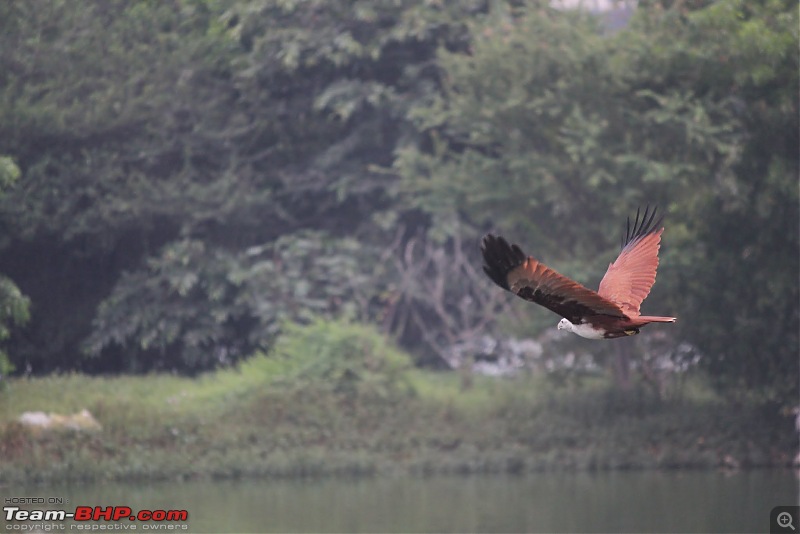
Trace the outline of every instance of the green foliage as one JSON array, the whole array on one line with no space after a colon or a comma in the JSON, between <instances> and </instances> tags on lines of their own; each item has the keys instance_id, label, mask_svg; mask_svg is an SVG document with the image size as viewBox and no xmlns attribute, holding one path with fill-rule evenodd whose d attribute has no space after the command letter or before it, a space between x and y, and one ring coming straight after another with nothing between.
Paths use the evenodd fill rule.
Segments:
<instances>
[{"instance_id":1,"label":"green foliage","mask_svg":"<svg viewBox=\"0 0 800 534\"><path fill-rule=\"evenodd\" d=\"M536 378L497 381L478 377L470 390L463 391L457 374L414 370L408 373L416 395L380 397L374 385L358 384L362 402L352 403L348 394L336 390L317 372L341 367L342 359L334 367L309 357L310 351L291 351L293 366L273 356L252 358L237 369L220 370L194 379L164 373L145 376L94 377L78 374L12 378L0 396L0 476L2 483L84 480L168 480L210 477L357 475L404 473L516 473L565 470L580 470L721 467L731 458L745 466L784 466L794 454L796 443L791 419L747 404L734 411L717 399L702 381L695 381L696 391L680 400L660 401L645 391L617 392L601 381L581 391L564 391ZM100 432L37 433L16 421L21 411L42 411L69 414L86 408L103 425ZM297 328L318 338L336 342L336 347L360 351L376 336L375 330L355 324L332 323ZM351 366L369 376L362 363L352 361ZM314 360L322 365L299 375ZM391 356L379 348L371 355Z\"/></svg>"},{"instance_id":2,"label":"green foliage","mask_svg":"<svg viewBox=\"0 0 800 534\"><path fill-rule=\"evenodd\" d=\"M702 362L720 389L737 400L750 396L772 403L792 404L798 395L800 336L796 327L800 319L800 295L795 277L800 268L800 237L796 231L800 221L797 202L800 153L800 111L795 88L798 84L798 11L794 2L771 1L755 3L727 0L690 14L683 25L684 45L668 47L669 29L660 30L652 41L678 84L685 86L708 109L714 104L719 111L714 122L727 126L736 142L732 150L719 154L708 168L706 178L692 183L693 197L675 205L675 211L685 220L688 231L664 259L680 266L673 287L673 302L692 312L692 319L681 323L682 334L705 353Z\"/></svg>"},{"instance_id":3,"label":"green foliage","mask_svg":"<svg viewBox=\"0 0 800 534\"><path fill-rule=\"evenodd\" d=\"M105 349L128 347L128 369L134 371L153 369L177 369L193 373L236 362L257 348L268 349L283 322L307 319L317 314L356 316L366 314L369 297L369 274L363 267L373 265L364 249L351 239L331 239L318 232L299 232L266 245L251 247L237 255L220 250L212 250L200 240L184 240L171 243L163 249L159 257L149 260L146 269L124 274L109 298L101 305L85 349L95 357L100 357Z\"/></svg>"},{"instance_id":4,"label":"green foliage","mask_svg":"<svg viewBox=\"0 0 800 534\"><path fill-rule=\"evenodd\" d=\"M227 304L212 304L213 312L187 312L160 325L168 306L144 313L145 303L158 301L152 279L175 267L160 251L202 245L210 262L250 266L243 252L306 229L386 241L386 230L371 223L389 208L390 181L385 173L369 170L390 164L394 146L415 133L404 124L407 106L435 91L435 71L430 67L437 45L459 39L455 19L472 9L455 3L439 6L422 1L361 3L216 1L124 2L92 0L75 9L66 1L10 4L0 7L0 47L10 52L0 59L0 150L15 156L22 170L20 187L0 205L0 219L14 237L4 251L0 267L36 290L32 297L37 309L29 335L14 340L16 359L40 372L58 367L114 370L165 366L137 355L144 349L163 351L183 334L185 321L195 323L192 346L205 347L227 337L221 323L238 322L244 339L259 335L244 327L236 299L248 299L239 281L220 281ZM226 265L201 266L203 259L193 252L197 278L225 278ZM80 350L89 335L93 352L116 345L103 361L81 362ZM29 261L47 256L52 273L32 274ZM217 357L177 357L168 369L203 360L205 369ZM198 305L206 299L201 288L188 295L167 296ZM60 277L90 281L73 290ZM124 305L130 305L133 325L123 326ZM117 303L116 319L110 319L112 304L97 312L103 301ZM202 323L213 332L199 333Z\"/></svg>"},{"instance_id":5,"label":"green foliage","mask_svg":"<svg viewBox=\"0 0 800 534\"><path fill-rule=\"evenodd\" d=\"M0 150L13 156L22 170L17 186L1 201L0 218L9 238L0 261L4 270L29 293L36 311L25 335L12 337L12 359L38 372L56 368L73 369L80 365L79 351L100 301L107 295L122 271L140 267L142 258L176 236L183 219L209 218L225 206L227 180L211 183L209 177L221 175L225 160L212 163L216 142L207 133L218 130L222 114L215 111L230 92L225 85L231 42L220 37L212 2L85 2L77 10L70 2L35 2L2 5L0 47L4 50L0 80ZM197 200L220 199L199 208Z\"/></svg>"},{"instance_id":6,"label":"green foliage","mask_svg":"<svg viewBox=\"0 0 800 534\"><path fill-rule=\"evenodd\" d=\"M20 170L14 162L12 158L8 157L0 157L0 191L4 191L18 179L20 175Z\"/></svg>"},{"instance_id":7,"label":"green foliage","mask_svg":"<svg viewBox=\"0 0 800 534\"><path fill-rule=\"evenodd\" d=\"M218 126L213 106L221 104L220 84L229 73L226 67L230 43L213 32L218 14L209 10L210 3L90 1L82 4L80 9L65 1L48 2L34 1L4 8L2 45L5 65L0 104L0 132L5 150L16 158L24 173L17 191L2 208L18 234L27 238L54 231L65 241L89 237L106 246L118 232L147 223L149 218L179 209L181 194L191 200L210 174L220 170L207 163L210 139L192 131Z\"/></svg>"},{"instance_id":8,"label":"green foliage","mask_svg":"<svg viewBox=\"0 0 800 534\"><path fill-rule=\"evenodd\" d=\"M633 206L666 196L671 202L680 188L706 178L709 164L733 150L732 124L715 120L724 104L697 100L689 88L667 86L663 91L652 78L663 75L663 67L650 49L640 50L651 37L645 31L632 28L608 37L595 19L581 12L530 9L477 22L473 27L474 42L470 54L442 52L440 61L446 72L447 91L440 100L414 110L420 128L429 134L434 149L429 153L408 149L395 163L415 204L434 213L455 208L477 227L490 224L523 234L545 253L568 257L607 249L607 233L618 234L618 219L628 215ZM596 221L593 225L576 225L571 222L584 219ZM668 33L665 21L660 31Z\"/></svg>"},{"instance_id":9,"label":"green foliage","mask_svg":"<svg viewBox=\"0 0 800 534\"><path fill-rule=\"evenodd\" d=\"M0 276L0 341L6 341L10 336L12 326L19 326L25 324L30 318L29 312L30 302L28 298L22 294L17 286L8 278L4 276ZM5 350L0 350L0 379L7 377L15 368L9 359Z\"/></svg>"},{"instance_id":10,"label":"green foliage","mask_svg":"<svg viewBox=\"0 0 800 534\"><path fill-rule=\"evenodd\" d=\"M394 162L407 203L428 213L441 225L454 217L463 221L466 235L476 240L490 226L533 249L527 250L567 274L590 283L600 278L606 265L597 257L610 249L622 220L637 206L655 202L669 213L659 279L644 308L679 316L677 335L702 350L704 365L731 396L754 395L761 399L787 404L797 398L799 306L796 276L799 266L797 186L798 164L798 13L794 2L721 0L690 9L680 1L667 8L659 2L641 5L627 28L608 36L590 15L527 6L516 10L496 9L490 16L472 22L470 53L442 51L439 58L445 87L441 96L411 110L428 144L403 149Z\"/></svg>"},{"instance_id":11,"label":"green foliage","mask_svg":"<svg viewBox=\"0 0 800 534\"><path fill-rule=\"evenodd\" d=\"M10 337L12 327L24 325L30 318L30 301L8 277L0 275L0 342L4 342ZM19 178L20 173L19 169L10 157L0 157L0 192L4 192L9 187ZM5 349L0 349L0 385L5 385L4 379L14 370L14 366L9 359Z\"/></svg>"},{"instance_id":12,"label":"green foliage","mask_svg":"<svg viewBox=\"0 0 800 534\"><path fill-rule=\"evenodd\" d=\"M239 269L231 273L234 280L243 284L244 289L238 297L239 301L252 308L263 326L274 325L269 331L274 333L276 325L286 320L294 321L307 320L318 315L332 316L337 315L365 320L368 316L369 300L379 284L374 274L377 263L375 251L351 238L333 238L321 231L301 231L294 234L283 236L268 245L251 247L245 251L239 264Z\"/></svg>"},{"instance_id":13,"label":"green foliage","mask_svg":"<svg viewBox=\"0 0 800 534\"><path fill-rule=\"evenodd\" d=\"M597 18L580 10L553 10L544 2L196 0L88 0L77 7L65 0L0 3L0 153L14 159L0 158L0 187L17 181L0 202L0 269L29 296L34 313L24 331L9 329L8 354L18 369L173 370L194 374L270 348L284 323L342 316L379 324L422 362L462 340L519 323L527 336L553 324L551 317L519 302L519 321L506 321L506 299L480 277L477 240L488 229L499 230L542 260L591 286L600 278L624 220L638 205L659 204L668 214L659 279L643 311L678 315L673 343L687 342L702 352L705 368L727 393L787 404L797 395L798 251L798 12L790 0L640 3L627 27L612 33Z\"/></svg>"},{"instance_id":14,"label":"green foliage","mask_svg":"<svg viewBox=\"0 0 800 534\"><path fill-rule=\"evenodd\" d=\"M151 368L179 368L195 372L212 367L217 363L229 363L238 359L247 346L236 326L247 319L247 311L235 303L235 286L227 279L227 269L231 259L219 253L209 256L203 242L185 240L167 245L159 257L149 260L146 269L123 275L110 297L104 301L95 320L94 331L87 343L87 350L97 357L106 347L136 346L127 359L129 371L139 371Z\"/></svg>"},{"instance_id":15,"label":"green foliage","mask_svg":"<svg viewBox=\"0 0 800 534\"><path fill-rule=\"evenodd\" d=\"M335 391L351 398L364 395L382 398L392 398L403 392L408 393L409 383L405 375L411 366L410 357L398 349L373 327L341 320L333 321L314 319L308 325L288 324L272 350L272 357L288 361L295 372L288 379L290 383L303 385L326 384Z\"/></svg>"}]
</instances>

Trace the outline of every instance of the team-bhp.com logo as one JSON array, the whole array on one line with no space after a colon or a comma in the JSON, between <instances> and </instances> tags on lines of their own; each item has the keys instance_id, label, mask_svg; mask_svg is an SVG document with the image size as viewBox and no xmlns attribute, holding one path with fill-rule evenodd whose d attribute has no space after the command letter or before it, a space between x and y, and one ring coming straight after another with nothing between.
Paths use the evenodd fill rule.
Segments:
<instances>
[{"instance_id":1,"label":"team-bhp.com logo","mask_svg":"<svg viewBox=\"0 0 800 534\"><path fill-rule=\"evenodd\" d=\"M167 523L171 524L169 530L182 529L187 529L189 525L183 524L175 525L174 522L186 522L188 518L188 510L141 510L134 512L129 506L113 506L103 507L79 506L72 512L55 509L46 510L42 509L23 510L18 506L5 506L3 509L6 522L34 521L39 522L57 522L69 519L80 523L70 525L70 529L85 530L96 530L94 523L83 524L82 522L120 522L124 521L139 522L155 522L150 524L143 524L141 529L158 530L163 529ZM132 531L136 525L129 525Z\"/></svg>"}]
</instances>

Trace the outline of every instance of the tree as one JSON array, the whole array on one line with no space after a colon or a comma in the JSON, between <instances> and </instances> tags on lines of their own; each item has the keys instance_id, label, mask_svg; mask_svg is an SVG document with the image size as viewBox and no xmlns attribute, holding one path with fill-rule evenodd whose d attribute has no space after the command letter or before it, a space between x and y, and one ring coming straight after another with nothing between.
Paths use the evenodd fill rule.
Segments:
<instances>
[{"instance_id":1,"label":"tree","mask_svg":"<svg viewBox=\"0 0 800 534\"><path fill-rule=\"evenodd\" d=\"M135 268L143 258L178 235L185 219L198 220L223 203L203 201L223 198L225 181L209 183L224 162L214 161L215 146L198 123L215 120L214 106L222 106L226 93L219 89L225 78L230 44L218 36L217 16L202 2L85 2L77 10L72 2L33 2L2 5L2 62L0 113L0 148L16 159L22 171L17 187L3 199L0 218L7 237L0 262L31 298L36 312L26 331L11 340L15 362L36 371L77 368L80 342L88 334L95 309L125 269Z\"/></svg>"},{"instance_id":2,"label":"tree","mask_svg":"<svg viewBox=\"0 0 800 534\"><path fill-rule=\"evenodd\" d=\"M323 229L334 242L345 235L358 237L367 257L379 249L397 213L390 208L393 179L379 169L391 164L394 147L414 132L404 121L407 106L436 89L432 63L438 45L457 46L456 18L483 5L377 2L252 2L176 0L159 2L85 2L78 11L68 2L35 2L3 6L2 49L14 51L5 57L0 149L16 156L23 171L19 189L1 204L0 220L12 237L0 262L30 294L38 311L26 334L13 339L15 359L37 371L76 368L100 370L172 368L193 372L216 365L220 359L197 353L212 346L241 358L258 330L271 331L274 322L240 306L245 285L236 280L238 270L254 267L245 252L253 247L268 250L281 237L295 236L301 242L306 231ZM170 282L186 271L199 281L189 290ZM318 296L297 295L293 307L313 309ZM81 347L88 347L95 359L81 361ZM352 252L346 247L337 261L346 263ZM33 274L30 264L43 267ZM368 274L373 265L360 266Z\"/></svg>"},{"instance_id":3,"label":"tree","mask_svg":"<svg viewBox=\"0 0 800 534\"><path fill-rule=\"evenodd\" d=\"M611 35L589 14L544 8L535 3L516 9L499 9L472 24L468 53L443 51L440 55L444 90L441 96L411 111L429 144L406 148L395 162L408 201L441 223L456 219L467 234L463 242L476 242L481 232L492 227L533 247L537 257L579 280L599 280L605 265L596 259L607 251L618 224L635 206L657 201L669 214L659 280L646 304L679 315L682 335L704 353L703 362L725 392L743 392L786 402L796 397L798 297L797 291L798 249L797 229L797 10L790 2L769 1L752 3L723 0L695 5L683 2L642 4L628 28Z\"/></svg>"},{"instance_id":4,"label":"tree","mask_svg":"<svg viewBox=\"0 0 800 534\"><path fill-rule=\"evenodd\" d=\"M28 298L21 293L19 289L10 278L0 275L0 342L4 342L10 337L12 326L20 326L29 320L30 314L29 310L30 302ZM0 157L0 191L4 191L14 183L19 177L19 170L11 158L5 157ZM13 371L14 367L4 349L0 348L0 381Z\"/></svg>"},{"instance_id":5,"label":"tree","mask_svg":"<svg viewBox=\"0 0 800 534\"><path fill-rule=\"evenodd\" d=\"M796 390L798 237L785 227L797 228L797 14L788 1L642 2L628 27L613 33L589 13L552 10L546 2L310 1L171 0L163 2L90 0L77 9L67 0L0 3L0 152L12 156L22 172L0 203L0 268L32 299L33 320L9 338L9 354L18 368L110 371L168 369L192 373L237 361L256 349L270 347L282 322L339 314L380 323L423 362L435 362L447 345L496 326L494 312L506 305L477 280L478 239L485 230L499 229L547 263L590 286L601 277L624 218L640 205L657 202L668 215L659 281L645 305L679 316L674 342L685 339L698 348L721 389L785 402ZM519 307L529 335L552 325L552 317Z\"/></svg>"},{"instance_id":6,"label":"tree","mask_svg":"<svg viewBox=\"0 0 800 534\"><path fill-rule=\"evenodd\" d=\"M696 196L680 210L691 236L672 257L682 263L675 289L683 296L684 306L696 312L698 320L683 323L681 332L704 352L703 363L718 387L737 401L750 397L763 402L793 404L798 396L800 299L796 278L800 268L800 243L797 229L800 224L797 201L800 154L800 122L796 88L798 84L798 13L796 3L785 1L746 2L729 0L716 3L688 15L684 26L685 44L664 55L673 65L673 74L691 88L698 99L724 104L725 118L737 141L734 150L710 169L706 179L695 186ZM666 41L666 34L655 43Z\"/></svg>"}]
</instances>

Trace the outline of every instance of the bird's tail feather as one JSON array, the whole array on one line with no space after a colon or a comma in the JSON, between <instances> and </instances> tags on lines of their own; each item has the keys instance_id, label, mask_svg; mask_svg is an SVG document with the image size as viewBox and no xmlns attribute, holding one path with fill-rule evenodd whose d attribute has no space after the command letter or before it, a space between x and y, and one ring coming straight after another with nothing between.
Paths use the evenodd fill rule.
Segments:
<instances>
[{"instance_id":1,"label":"bird's tail feather","mask_svg":"<svg viewBox=\"0 0 800 534\"><path fill-rule=\"evenodd\" d=\"M675 317L653 316L638 316L637 321L648 322L670 323L674 323L677 319Z\"/></svg>"}]
</instances>

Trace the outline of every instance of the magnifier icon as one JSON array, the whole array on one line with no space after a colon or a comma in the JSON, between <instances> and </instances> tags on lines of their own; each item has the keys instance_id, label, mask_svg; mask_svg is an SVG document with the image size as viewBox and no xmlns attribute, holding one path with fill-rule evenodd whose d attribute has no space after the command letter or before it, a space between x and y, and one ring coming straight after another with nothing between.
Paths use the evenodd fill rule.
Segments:
<instances>
[{"instance_id":1,"label":"magnifier icon","mask_svg":"<svg viewBox=\"0 0 800 534\"><path fill-rule=\"evenodd\" d=\"M792 523L792 515L788 512L783 512L778 515L776 519L779 526L783 528L789 527L794 531L796 530Z\"/></svg>"}]
</instances>

